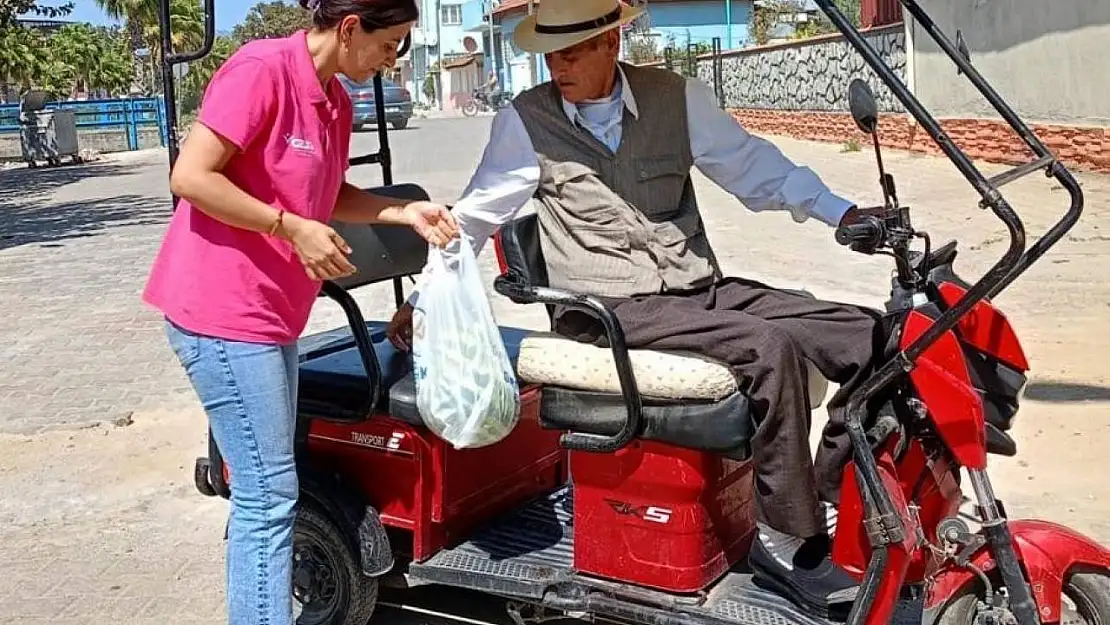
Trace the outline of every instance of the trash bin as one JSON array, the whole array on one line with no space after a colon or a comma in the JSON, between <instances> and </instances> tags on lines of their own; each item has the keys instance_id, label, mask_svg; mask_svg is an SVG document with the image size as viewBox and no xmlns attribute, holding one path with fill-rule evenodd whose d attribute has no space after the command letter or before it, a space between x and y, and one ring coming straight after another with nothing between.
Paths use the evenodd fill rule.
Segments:
<instances>
[{"instance_id":1,"label":"trash bin","mask_svg":"<svg viewBox=\"0 0 1110 625\"><path fill-rule=\"evenodd\" d=\"M40 161L56 166L61 164L61 158L69 156L75 164L81 162L80 158L75 116L73 110L45 109L51 95L43 91L30 91L20 101L19 116L21 132L22 157L32 167L36 167Z\"/></svg>"}]
</instances>

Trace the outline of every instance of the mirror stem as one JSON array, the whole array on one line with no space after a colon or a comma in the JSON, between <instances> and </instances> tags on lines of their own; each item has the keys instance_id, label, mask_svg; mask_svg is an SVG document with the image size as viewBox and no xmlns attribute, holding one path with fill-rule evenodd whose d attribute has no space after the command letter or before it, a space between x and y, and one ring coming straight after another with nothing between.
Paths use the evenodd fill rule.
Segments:
<instances>
[{"instance_id":1,"label":"mirror stem","mask_svg":"<svg viewBox=\"0 0 1110 625\"><path fill-rule=\"evenodd\" d=\"M880 176L879 182L884 194L884 204L889 208L893 208L897 206L897 200L892 177L888 175L885 171L881 155L881 148L876 123L876 127L870 133L872 137Z\"/></svg>"}]
</instances>

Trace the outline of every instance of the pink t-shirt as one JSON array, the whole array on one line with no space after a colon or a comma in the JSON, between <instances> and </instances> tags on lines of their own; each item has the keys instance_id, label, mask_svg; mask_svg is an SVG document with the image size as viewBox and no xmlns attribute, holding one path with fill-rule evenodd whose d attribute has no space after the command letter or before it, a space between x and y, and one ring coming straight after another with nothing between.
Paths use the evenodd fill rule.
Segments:
<instances>
[{"instance_id":1,"label":"pink t-shirt","mask_svg":"<svg viewBox=\"0 0 1110 625\"><path fill-rule=\"evenodd\" d=\"M308 50L304 30L287 38L252 41L238 50L214 75L206 91L197 120L241 149L230 159L222 173L247 193L269 205L321 222L329 222L346 172L352 123L351 102L337 79L330 79L325 93ZM291 244L282 239L230 226L208 216L183 198L174 213L146 285L143 299L179 326L199 334L238 341L289 344L296 341L306 324L321 283L308 278Z\"/></svg>"}]
</instances>

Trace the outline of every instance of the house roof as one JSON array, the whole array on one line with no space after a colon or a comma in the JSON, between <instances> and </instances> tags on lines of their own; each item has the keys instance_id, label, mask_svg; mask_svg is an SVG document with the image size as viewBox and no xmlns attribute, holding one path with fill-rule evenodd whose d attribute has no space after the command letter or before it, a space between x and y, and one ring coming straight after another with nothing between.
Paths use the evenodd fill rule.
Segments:
<instances>
[{"instance_id":1,"label":"house roof","mask_svg":"<svg viewBox=\"0 0 1110 625\"><path fill-rule=\"evenodd\" d=\"M512 11L515 9L527 6L529 0L503 0L492 12L493 15L497 15L507 13ZM538 4L539 0L533 0Z\"/></svg>"},{"instance_id":2,"label":"house roof","mask_svg":"<svg viewBox=\"0 0 1110 625\"><path fill-rule=\"evenodd\" d=\"M500 15L512 12L518 9L526 9L530 0L502 0L498 6L492 12L493 15ZM683 1L692 1L690 0L650 0L653 2ZM536 6L541 0L532 0ZM624 0L624 4L631 4L630 0ZM722 0L705 0L719 2ZM812 0L807 1L812 2Z\"/></svg>"}]
</instances>

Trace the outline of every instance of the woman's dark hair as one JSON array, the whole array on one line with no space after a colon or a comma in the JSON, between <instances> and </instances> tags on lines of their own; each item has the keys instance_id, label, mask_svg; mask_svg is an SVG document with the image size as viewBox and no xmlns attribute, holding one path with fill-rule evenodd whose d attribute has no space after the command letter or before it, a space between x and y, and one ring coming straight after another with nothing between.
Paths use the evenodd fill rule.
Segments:
<instances>
[{"instance_id":1,"label":"woman's dark hair","mask_svg":"<svg viewBox=\"0 0 1110 625\"><path fill-rule=\"evenodd\" d=\"M367 32L395 26L416 20L420 15L415 0L299 0L300 5L311 12L313 25L317 28L326 30L332 28L348 15L353 14L360 18L361 26Z\"/></svg>"}]
</instances>

